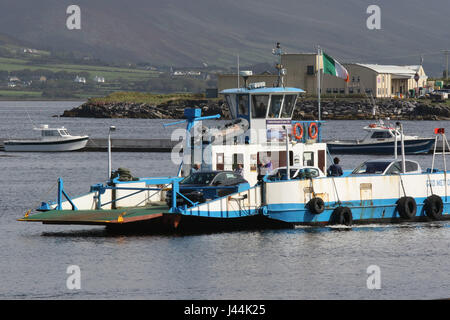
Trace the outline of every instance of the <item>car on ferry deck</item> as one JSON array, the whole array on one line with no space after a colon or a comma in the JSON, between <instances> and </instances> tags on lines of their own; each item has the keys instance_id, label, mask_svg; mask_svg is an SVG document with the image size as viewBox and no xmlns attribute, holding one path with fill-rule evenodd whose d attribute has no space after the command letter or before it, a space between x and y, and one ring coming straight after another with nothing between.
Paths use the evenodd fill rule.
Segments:
<instances>
[{"instance_id":1,"label":"car on ferry deck","mask_svg":"<svg viewBox=\"0 0 450 320\"><path fill-rule=\"evenodd\" d=\"M352 176L357 175L368 175L372 174L379 175L391 175L398 174L402 173L402 160L396 159L380 159L376 160L369 160L364 162L355 169L353 171L350 175ZM405 160L405 173L422 173L421 167L418 162L409 160Z\"/></svg>"},{"instance_id":2,"label":"car on ferry deck","mask_svg":"<svg viewBox=\"0 0 450 320\"><path fill-rule=\"evenodd\" d=\"M290 174L290 179L297 179L301 180L306 179L322 177L327 177L319 168L311 166L292 166L289 168ZM287 167L280 167L273 170L269 175L267 179L270 181L286 180L287 176Z\"/></svg>"},{"instance_id":3,"label":"car on ferry deck","mask_svg":"<svg viewBox=\"0 0 450 320\"><path fill-rule=\"evenodd\" d=\"M243 184L249 187L248 182L238 173L231 171L200 171L191 174L179 182L179 190L182 195L195 203L195 202L202 203L215 198L220 197L236 192L239 185ZM186 199L181 196L177 196L177 205L190 204ZM166 203L170 206L172 199L172 192L168 192L166 198Z\"/></svg>"}]
</instances>

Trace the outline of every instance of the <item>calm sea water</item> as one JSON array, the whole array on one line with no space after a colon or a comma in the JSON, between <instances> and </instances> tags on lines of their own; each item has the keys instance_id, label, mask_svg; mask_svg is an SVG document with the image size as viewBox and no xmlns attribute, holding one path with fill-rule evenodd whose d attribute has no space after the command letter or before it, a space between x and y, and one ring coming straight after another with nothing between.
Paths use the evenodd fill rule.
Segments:
<instances>
[{"instance_id":1,"label":"calm sea water","mask_svg":"<svg viewBox=\"0 0 450 320\"><path fill-rule=\"evenodd\" d=\"M34 208L42 201L56 198L55 184L58 177L63 177L66 189L71 196L87 192L90 185L104 181L106 174L107 154L102 152L44 153L0 153L0 299L290 299L429 299L450 297L450 222L387 224L376 224L343 229L324 227L303 227L290 230L235 232L182 236L112 236L105 233L102 227L74 226L55 226L15 221L30 208ZM169 137L172 129L163 129L159 120L58 118L54 117L82 102L0 102L0 138L15 137L29 137L33 135L32 124L64 125L74 134L85 133L98 138L106 136L109 125L118 127L116 138ZM176 171L168 153L117 153L113 153L113 167L130 167L134 176L150 176L165 175ZM324 131L324 138L357 138L364 133L360 130L368 121L328 121ZM405 121L406 134L430 136L434 127L450 128L449 122L417 122ZM81 271L81 290L69 290L66 285L67 267L77 264ZM381 272L381 290L367 289L367 267L377 265ZM343 169L352 169L367 157L342 155ZM431 155L411 156L424 167L431 167ZM438 167L443 165L441 156L437 160Z\"/></svg>"}]
</instances>

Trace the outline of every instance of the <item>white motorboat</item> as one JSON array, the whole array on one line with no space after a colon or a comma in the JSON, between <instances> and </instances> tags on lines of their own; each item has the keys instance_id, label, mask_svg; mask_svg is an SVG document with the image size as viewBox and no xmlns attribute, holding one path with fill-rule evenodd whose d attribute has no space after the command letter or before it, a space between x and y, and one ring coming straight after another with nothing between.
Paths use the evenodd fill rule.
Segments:
<instances>
[{"instance_id":1,"label":"white motorboat","mask_svg":"<svg viewBox=\"0 0 450 320\"><path fill-rule=\"evenodd\" d=\"M4 150L7 152L50 152L73 151L84 148L88 142L89 136L85 135L81 136L76 136L70 135L66 128L62 127L56 128L51 128L47 125L42 125L41 127L33 129L41 131L40 139L22 139L6 140L4 143Z\"/></svg>"}]
</instances>

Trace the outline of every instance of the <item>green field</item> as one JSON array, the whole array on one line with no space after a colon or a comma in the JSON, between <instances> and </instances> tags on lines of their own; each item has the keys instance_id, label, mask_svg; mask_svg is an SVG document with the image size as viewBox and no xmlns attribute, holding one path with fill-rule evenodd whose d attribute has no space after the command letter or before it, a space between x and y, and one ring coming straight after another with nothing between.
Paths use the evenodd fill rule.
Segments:
<instances>
[{"instance_id":1,"label":"green field","mask_svg":"<svg viewBox=\"0 0 450 320\"><path fill-rule=\"evenodd\" d=\"M105 97L93 98L89 99L89 102L117 103L121 102L134 103L140 103L153 105L158 104L164 103L169 101L187 99L204 99L204 95L200 94L185 94L181 93L167 94L156 94L136 92L115 92Z\"/></svg>"},{"instance_id":2,"label":"green field","mask_svg":"<svg viewBox=\"0 0 450 320\"><path fill-rule=\"evenodd\" d=\"M120 79L131 81L144 80L158 76L159 72L136 69L115 67L98 66L75 64L54 64L50 63L46 64L35 64L25 59L10 58L0 57L0 71L8 71L8 72L28 69L33 71L38 70L48 70L54 72L58 72L62 71L78 73L85 72L89 72L91 79L95 76L104 76L106 81L114 81Z\"/></svg>"},{"instance_id":3,"label":"green field","mask_svg":"<svg viewBox=\"0 0 450 320\"><path fill-rule=\"evenodd\" d=\"M14 90L0 90L0 100L3 99L9 100L18 99L36 99L41 98L42 92L38 91L30 91L22 90L24 91Z\"/></svg>"}]
</instances>

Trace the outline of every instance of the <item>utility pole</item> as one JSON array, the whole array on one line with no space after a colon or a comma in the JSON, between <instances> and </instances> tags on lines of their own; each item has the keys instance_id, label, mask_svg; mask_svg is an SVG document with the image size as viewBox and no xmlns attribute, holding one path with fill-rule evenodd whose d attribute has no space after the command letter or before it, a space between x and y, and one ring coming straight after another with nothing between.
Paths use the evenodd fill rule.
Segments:
<instances>
[{"instance_id":1,"label":"utility pole","mask_svg":"<svg viewBox=\"0 0 450 320\"><path fill-rule=\"evenodd\" d=\"M446 57L446 80L448 80L449 72L449 56L450 50L443 50L443 52Z\"/></svg>"}]
</instances>

